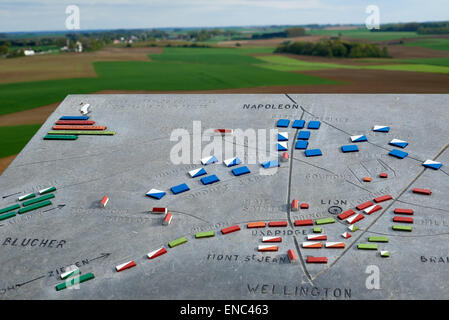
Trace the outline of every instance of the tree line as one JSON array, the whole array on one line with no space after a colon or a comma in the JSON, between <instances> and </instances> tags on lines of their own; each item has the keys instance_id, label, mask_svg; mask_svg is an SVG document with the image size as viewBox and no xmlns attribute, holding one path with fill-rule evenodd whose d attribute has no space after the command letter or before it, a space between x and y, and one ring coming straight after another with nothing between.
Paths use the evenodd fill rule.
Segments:
<instances>
[{"instance_id":1,"label":"tree line","mask_svg":"<svg viewBox=\"0 0 449 320\"><path fill-rule=\"evenodd\" d=\"M388 51L386 47L381 48L375 44L355 42L348 42L336 39L323 39L316 42L284 42L275 49L274 53L291 53L301 55L306 55L330 57L358 58L373 57L389 57Z\"/></svg>"}]
</instances>

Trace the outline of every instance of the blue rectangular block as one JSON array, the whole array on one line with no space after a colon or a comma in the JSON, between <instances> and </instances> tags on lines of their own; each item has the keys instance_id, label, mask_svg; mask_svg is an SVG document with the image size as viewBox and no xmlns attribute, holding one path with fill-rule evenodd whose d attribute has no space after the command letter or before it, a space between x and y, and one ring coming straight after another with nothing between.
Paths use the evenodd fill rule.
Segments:
<instances>
[{"instance_id":1,"label":"blue rectangular block","mask_svg":"<svg viewBox=\"0 0 449 320\"><path fill-rule=\"evenodd\" d=\"M292 128L301 129L303 128L305 124L305 120L295 120L293 123Z\"/></svg>"},{"instance_id":2,"label":"blue rectangular block","mask_svg":"<svg viewBox=\"0 0 449 320\"><path fill-rule=\"evenodd\" d=\"M290 120L286 119L279 119L277 123L277 127L288 127L290 122Z\"/></svg>"},{"instance_id":3,"label":"blue rectangular block","mask_svg":"<svg viewBox=\"0 0 449 320\"><path fill-rule=\"evenodd\" d=\"M191 189L187 186L188 185L184 183L179 185L178 185L171 188L171 190L173 193L174 194L178 194L189 190Z\"/></svg>"},{"instance_id":4,"label":"blue rectangular block","mask_svg":"<svg viewBox=\"0 0 449 320\"><path fill-rule=\"evenodd\" d=\"M310 121L308 124L308 129L319 129L320 125L320 121Z\"/></svg>"},{"instance_id":5,"label":"blue rectangular block","mask_svg":"<svg viewBox=\"0 0 449 320\"><path fill-rule=\"evenodd\" d=\"M306 130L302 131L299 131L297 139L300 140L308 140L310 136L310 131L305 131Z\"/></svg>"},{"instance_id":6,"label":"blue rectangular block","mask_svg":"<svg viewBox=\"0 0 449 320\"><path fill-rule=\"evenodd\" d=\"M305 153L306 157L317 156L321 156L322 154L321 150L319 149L311 149L309 150L305 150Z\"/></svg>"},{"instance_id":7,"label":"blue rectangular block","mask_svg":"<svg viewBox=\"0 0 449 320\"><path fill-rule=\"evenodd\" d=\"M218 177L215 175L211 175L206 177L205 177L201 179L201 182L205 185L214 183L220 181Z\"/></svg>"},{"instance_id":8,"label":"blue rectangular block","mask_svg":"<svg viewBox=\"0 0 449 320\"><path fill-rule=\"evenodd\" d=\"M88 120L89 118L89 116L63 116L58 120Z\"/></svg>"},{"instance_id":9,"label":"blue rectangular block","mask_svg":"<svg viewBox=\"0 0 449 320\"><path fill-rule=\"evenodd\" d=\"M240 167L238 168L232 169L232 173L236 176L239 176L245 174L250 173L250 171L248 167L246 166L242 166L244 167Z\"/></svg>"},{"instance_id":10,"label":"blue rectangular block","mask_svg":"<svg viewBox=\"0 0 449 320\"><path fill-rule=\"evenodd\" d=\"M357 145L345 145L341 147L342 152L346 153L347 152L356 152L360 150L358 149Z\"/></svg>"},{"instance_id":11,"label":"blue rectangular block","mask_svg":"<svg viewBox=\"0 0 449 320\"><path fill-rule=\"evenodd\" d=\"M304 140L299 140L296 142L295 149L307 149L308 143L308 141Z\"/></svg>"},{"instance_id":12,"label":"blue rectangular block","mask_svg":"<svg viewBox=\"0 0 449 320\"><path fill-rule=\"evenodd\" d=\"M390 151L389 155L402 159L406 157L407 155L408 157L408 153L397 149L392 149L394 150Z\"/></svg>"}]
</instances>

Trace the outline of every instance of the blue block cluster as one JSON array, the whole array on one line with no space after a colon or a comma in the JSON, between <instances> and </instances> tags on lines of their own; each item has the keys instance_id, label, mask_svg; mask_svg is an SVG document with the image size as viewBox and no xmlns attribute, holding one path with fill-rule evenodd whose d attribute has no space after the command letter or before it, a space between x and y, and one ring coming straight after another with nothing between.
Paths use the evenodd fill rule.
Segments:
<instances>
[{"instance_id":1,"label":"blue block cluster","mask_svg":"<svg viewBox=\"0 0 449 320\"><path fill-rule=\"evenodd\" d=\"M239 168L232 169L232 173L236 176L240 176L241 175L250 173L250 171L248 167L246 166L242 166L244 167L237 167Z\"/></svg>"},{"instance_id":2,"label":"blue block cluster","mask_svg":"<svg viewBox=\"0 0 449 320\"><path fill-rule=\"evenodd\" d=\"M310 131L302 130L303 131L299 131L297 139L300 140L308 140L310 137Z\"/></svg>"},{"instance_id":3,"label":"blue block cluster","mask_svg":"<svg viewBox=\"0 0 449 320\"><path fill-rule=\"evenodd\" d=\"M345 145L341 147L342 152L346 153L347 152L358 152L359 150L357 145Z\"/></svg>"},{"instance_id":4,"label":"blue block cluster","mask_svg":"<svg viewBox=\"0 0 449 320\"><path fill-rule=\"evenodd\" d=\"M305 150L305 153L306 157L319 156L323 155L322 154L321 150L319 149L308 149L310 150Z\"/></svg>"},{"instance_id":5,"label":"blue block cluster","mask_svg":"<svg viewBox=\"0 0 449 320\"><path fill-rule=\"evenodd\" d=\"M320 121L310 121L308 124L308 129L319 129L320 125Z\"/></svg>"},{"instance_id":6,"label":"blue block cluster","mask_svg":"<svg viewBox=\"0 0 449 320\"><path fill-rule=\"evenodd\" d=\"M191 189L187 186L188 185L184 183L179 185L178 185L171 188L171 190L175 195L189 190Z\"/></svg>"},{"instance_id":7,"label":"blue block cluster","mask_svg":"<svg viewBox=\"0 0 449 320\"><path fill-rule=\"evenodd\" d=\"M88 120L89 118L89 116L63 116L58 120Z\"/></svg>"},{"instance_id":8,"label":"blue block cluster","mask_svg":"<svg viewBox=\"0 0 449 320\"><path fill-rule=\"evenodd\" d=\"M205 185L211 184L216 182L220 181L218 177L215 175L209 175L211 176L206 176L208 177L201 178L201 182Z\"/></svg>"},{"instance_id":9,"label":"blue block cluster","mask_svg":"<svg viewBox=\"0 0 449 320\"><path fill-rule=\"evenodd\" d=\"M389 152L389 155L402 159L406 157L407 155L408 157L408 153L397 149L393 149L393 150Z\"/></svg>"},{"instance_id":10,"label":"blue block cluster","mask_svg":"<svg viewBox=\"0 0 449 320\"><path fill-rule=\"evenodd\" d=\"M277 127L288 127L290 122L290 120L286 119L279 119L277 123Z\"/></svg>"},{"instance_id":11,"label":"blue block cluster","mask_svg":"<svg viewBox=\"0 0 449 320\"><path fill-rule=\"evenodd\" d=\"M308 143L308 141L304 140L299 140L296 142L295 149L307 149Z\"/></svg>"}]
</instances>

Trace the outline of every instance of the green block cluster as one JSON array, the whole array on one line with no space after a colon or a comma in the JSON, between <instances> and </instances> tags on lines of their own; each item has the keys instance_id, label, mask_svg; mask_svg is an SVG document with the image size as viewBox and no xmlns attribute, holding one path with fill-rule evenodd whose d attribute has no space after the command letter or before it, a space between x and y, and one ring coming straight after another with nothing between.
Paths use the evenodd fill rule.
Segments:
<instances>
[{"instance_id":1,"label":"green block cluster","mask_svg":"<svg viewBox=\"0 0 449 320\"><path fill-rule=\"evenodd\" d=\"M378 250L378 248L377 244L367 244L359 243L361 244L357 244L359 245L357 246L359 250Z\"/></svg>"},{"instance_id":2,"label":"green block cluster","mask_svg":"<svg viewBox=\"0 0 449 320\"><path fill-rule=\"evenodd\" d=\"M333 218L325 218L323 219L319 219L315 221L315 224L319 225L326 224L335 223L335 219Z\"/></svg>"},{"instance_id":3,"label":"green block cluster","mask_svg":"<svg viewBox=\"0 0 449 320\"><path fill-rule=\"evenodd\" d=\"M10 212L8 213L7 213L0 215L0 221L5 220L9 218L13 217L17 214L14 212Z\"/></svg>"},{"instance_id":4,"label":"green block cluster","mask_svg":"<svg viewBox=\"0 0 449 320\"><path fill-rule=\"evenodd\" d=\"M45 201L37 203L37 204L32 205L25 207L22 208L18 210L19 215L20 214L34 210L41 208L45 206L51 205L52 204L50 200L45 200Z\"/></svg>"},{"instance_id":5,"label":"green block cluster","mask_svg":"<svg viewBox=\"0 0 449 320\"><path fill-rule=\"evenodd\" d=\"M74 140L78 139L78 136L76 135L60 135L52 134L48 134L42 139L47 140Z\"/></svg>"},{"instance_id":6,"label":"green block cluster","mask_svg":"<svg viewBox=\"0 0 449 320\"><path fill-rule=\"evenodd\" d=\"M370 242L387 242L389 241L387 237L381 236L370 236L368 240Z\"/></svg>"},{"instance_id":7,"label":"green block cluster","mask_svg":"<svg viewBox=\"0 0 449 320\"><path fill-rule=\"evenodd\" d=\"M195 238L201 238L214 237L215 235L214 231L208 231L204 232L199 232L195 234Z\"/></svg>"},{"instance_id":8,"label":"green block cluster","mask_svg":"<svg viewBox=\"0 0 449 320\"><path fill-rule=\"evenodd\" d=\"M393 230L398 231L406 231L410 232L412 231L412 227L410 226L394 225L392 226Z\"/></svg>"},{"instance_id":9,"label":"green block cluster","mask_svg":"<svg viewBox=\"0 0 449 320\"><path fill-rule=\"evenodd\" d=\"M172 248L187 242L187 239L184 237L180 237L182 238L179 238L168 243L169 247Z\"/></svg>"},{"instance_id":10,"label":"green block cluster","mask_svg":"<svg viewBox=\"0 0 449 320\"><path fill-rule=\"evenodd\" d=\"M75 277L71 279L59 284L55 287L57 291L59 291L67 288L74 285L75 284L81 283L92 279L95 278L94 274L92 273L88 273L83 275Z\"/></svg>"},{"instance_id":11,"label":"green block cluster","mask_svg":"<svg viewBox=\"0 0 449 320\"><path fill-rule=\"evenodd\" d=\"M48 190L42 189L44 190L46 191L40 192L41 196L42 195L55 191L56 191L56 188L54 186L47 189Z\"/></svg>"},{"instance_id":12,"label":"green block cluster","mask_svg":"<svg viewBox=\"0 0 449 320\"><path fill-rule=\"evenodd\" d=\"M13 211L11 210L19 209L20 207L20 205L19 204L16 204L12 205L8 207L1 209L0 210L0 214L2 214L6 212Z\"/></svg>"},{"instance_id":13,"label":"green block cluster","mask_svg":"<svg viewBox=\"0 0 449 320\"><path fill-rule=\"evenodd\" d=\"M54 194L48 194L41 197L33 199L23 202L23 206L28 206L42 201L50 199L55 197Z\"/></svg>"}]
</instances>

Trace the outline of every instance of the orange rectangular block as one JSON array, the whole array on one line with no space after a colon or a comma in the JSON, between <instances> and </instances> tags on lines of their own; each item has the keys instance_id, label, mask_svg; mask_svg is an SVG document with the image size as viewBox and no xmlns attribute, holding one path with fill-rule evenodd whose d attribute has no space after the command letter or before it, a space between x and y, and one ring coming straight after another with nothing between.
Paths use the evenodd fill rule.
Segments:
<instances>
[{"instance_id":1,"label":"orange rectangular block","mask_svg":"<svg viewBox=\"0 0 449 320\"><path fill-rule=\"evenodd\" d=\"M250 222L247 224L247 228L262 228L266 227L266 222L262 221L260 222Z\"/></svg>"},{"instance_id":2,"label":"orange rectangular block","mask_svg":"<svg viewBox=\"0 0 449 320\"><path fill-rule=\"evenodd\" d=\"M53 128L53 130L106 130L107 127L106 126L102 126L84 125L54 125Z\"/></svg>"},{"instance_id":3,"label":"orange rectangular block","mask_svg":"<svg viewBox=\"0 0 449 320\"><path fill-rule=\"evenodd\" d=\"M370 182L373 180L369 177L364 177L363 180L365 182Z\"/></svg>"},{"instance_id":4,"label":"orange rectangular block","mask_svg":"<svg viewBox=\"0 0 449 320\"><path fill-rule=\"evenodd\" d=\"M95 124L95 121L85 120L58 120L57 122L56 120L56 125L91 125Z\"/></svg>"},{"instance_id":5,"label":"orange rectangular block","mask_svg":"<svg viewBox=\"0 0 449 320\"><path fill-rule=\"evenodd\" d=\"M237 225L233 225L235 226L230 226L232 227L225 228L221 230L222 234L226 234L231 233L237 231L241 230L239 229L241 228Z\"/></svg>"}]
</instances>

